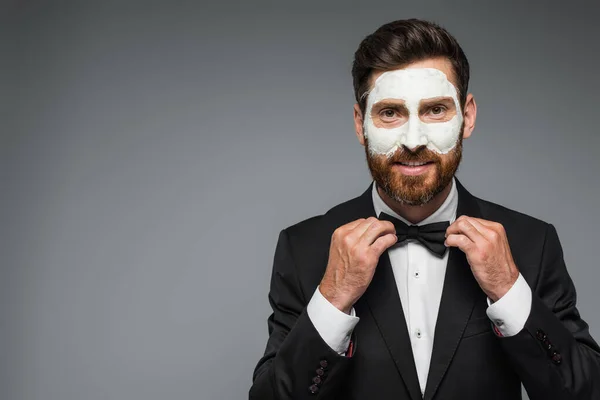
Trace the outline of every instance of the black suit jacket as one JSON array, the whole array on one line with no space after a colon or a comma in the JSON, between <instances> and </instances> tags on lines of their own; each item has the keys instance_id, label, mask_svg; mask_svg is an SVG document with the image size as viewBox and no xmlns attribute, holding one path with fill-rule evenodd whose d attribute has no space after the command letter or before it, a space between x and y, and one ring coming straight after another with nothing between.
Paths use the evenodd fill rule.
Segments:
<instances>
[{"instance_id":1,"label":"black suit jacket","mask_svg":"<svg viewBox=\"0 0 600 400\"><path fill-rule=\"evenodd\" d=\"M576 290L565 266L561 245L554 225L474 196L456 179L458 194L457 217L463 214L498 222L504 226L515 263L532 290L531 312L523 329L516 336L500 337L495 334L485 311L487 307L486 296L475 281L464 253L456 247L451 247L435 331L432 356L424 399L521 399L521 381L532 400L565 399L600 399L600 349L588 332L588 325L580 316L576 306ZM340 356L323 341L306 313L306 307L326 269L331 236L336 228L356 219L375 216L371 195L372 183L362 195L334 207L325 214L302 221L281 231L275 252L269 297L273 312L268 319L269 337L264 355L256 367L248 398L265 400L336 399L418 400L422 398L402 307L387 252L381 256L372 282L365 293L354 306L360 320L353 333L354 353L351 357Z\"/></svg>"}]
</instances>

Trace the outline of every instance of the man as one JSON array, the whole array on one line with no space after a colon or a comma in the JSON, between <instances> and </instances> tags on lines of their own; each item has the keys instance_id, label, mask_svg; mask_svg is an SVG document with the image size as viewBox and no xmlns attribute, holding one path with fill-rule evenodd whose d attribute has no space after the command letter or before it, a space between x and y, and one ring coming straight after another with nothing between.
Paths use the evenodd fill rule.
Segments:
<instances>
[{"instance_id":1,"label":"man","mask_svg":"<svg viewBox=\"0 0 600 400\"><path fill-rule=\"evenodd\" d=\"M257 365L249 395L251 399L427 399L521 399L521 381L532 400L563 399L600 399L600 350L576 308L576 291L565 266L561 245L554 225L471 195L454 175L462 157L462 140L471 136L475 126L477 108L472 94L467 94L470 67L461 47L447 31L433 23L412 19L388 23L364 39L355 54L353 73L356 102L354 116L357 138L364 147L368 166L374 181L362 195L334 207L325 214L302 221L281 231L275 253L269 298L273 312L268 320L269 338L264 356Z\"/></svg>"}]
</instances>

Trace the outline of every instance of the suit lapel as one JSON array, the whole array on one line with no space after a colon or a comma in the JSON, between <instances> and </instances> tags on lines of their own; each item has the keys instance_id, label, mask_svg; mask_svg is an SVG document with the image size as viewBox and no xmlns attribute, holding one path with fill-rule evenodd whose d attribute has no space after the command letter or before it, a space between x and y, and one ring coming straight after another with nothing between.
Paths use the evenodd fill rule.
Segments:
<instances>
[{"instance_id":1,"label":"suit lapel","mask_svg":"<svg viewBox=\"0 0 600 400\"><path fill-rule=\"evenodd\" d=\"M450 364L471 314L477 298L481 298L481 291L472 274L464 252L456 247L450 247L446 272L434 336L434 341L429 372L423 400L432 400ZM456 178L458 193L457 219L460 215L464 215L481 218L481 212L474 198Z\"/></svg>"}]
</instances>

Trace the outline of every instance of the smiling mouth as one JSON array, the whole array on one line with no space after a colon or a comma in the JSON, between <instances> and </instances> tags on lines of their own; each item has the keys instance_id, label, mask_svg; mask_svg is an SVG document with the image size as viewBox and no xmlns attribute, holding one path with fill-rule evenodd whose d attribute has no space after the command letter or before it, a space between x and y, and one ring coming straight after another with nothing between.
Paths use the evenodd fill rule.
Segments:
<instances>
[{"instance_id":1,"label":"smiling mouth","mask_svg":"<svg viewBox=\"0 0 600 400\"><path fill-rule=\"evenodd\" d=\"M432 161L429 161L425 162L397 162L393 163L396 164L411 167L416 167L430 164L434 164L433 163Z\"/></svg>"}]
</instances>

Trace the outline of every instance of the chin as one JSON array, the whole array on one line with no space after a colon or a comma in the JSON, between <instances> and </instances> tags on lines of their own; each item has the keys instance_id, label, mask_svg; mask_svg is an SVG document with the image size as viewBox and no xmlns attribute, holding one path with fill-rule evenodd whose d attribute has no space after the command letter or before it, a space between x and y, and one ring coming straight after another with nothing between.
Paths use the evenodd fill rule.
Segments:
<instances>
[{"instance_id":1,"label":"chin","mask_svg":"<svg viewBox=\"0 0 600 400\"><path fill-rule=\"evenodd\" d=\"M428 190L418 192L413 192L409 194L402 192L398 193L392 198L399 203L407 205L416 206L422 206L428 203L432 200L435 195L434 191Z\"/></svg>"},{"instance_id":2,"label":"chin","mask_svg":"<svg viewBox=\"0 0 600 400\"><path fill-rule=\"evenodd\" d=\"M386 185L381 185L385 193L393 200L401 204L413 206L422 206L428 203L439 193L445 188L439 180L439 176L436 168L435 172L418 175L405 175L399 172L390 172L389 179Z\"/></svg>"}]
</instances>

